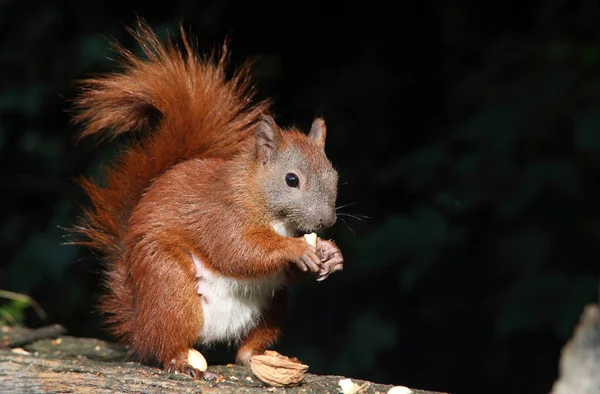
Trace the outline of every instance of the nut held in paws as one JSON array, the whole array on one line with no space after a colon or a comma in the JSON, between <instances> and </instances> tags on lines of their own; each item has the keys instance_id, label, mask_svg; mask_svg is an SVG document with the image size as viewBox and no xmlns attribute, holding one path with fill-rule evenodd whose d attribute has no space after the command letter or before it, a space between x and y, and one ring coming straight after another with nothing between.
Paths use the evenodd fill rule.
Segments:
<instances>
[{"instance_id":1,"label":"nut held in paws","mask_svg":"<svg viewBox=\"0 0 600 394\"><path fill-rule=\"evenodd\" d=\"M265 351L264 355L256 355L250 358L250 366L252 371L258 379L267 384L276 387L288 387L297 385L302 382L308 369L308 365L303 364L291 361L288 357L283 356L274 351Z\"/></svg>"},{"instance_id":2,"label":"nut held in paws","mask_svg":"<svg viewBox=\"0 0 600 394\"><path fill-rule=\"evenodd\" d=\"M315 248L316 248L317 238L317 234L315 233L311 233L309 234L305 234L304 237L307 243Z\"/></svg>"}]
</instances>

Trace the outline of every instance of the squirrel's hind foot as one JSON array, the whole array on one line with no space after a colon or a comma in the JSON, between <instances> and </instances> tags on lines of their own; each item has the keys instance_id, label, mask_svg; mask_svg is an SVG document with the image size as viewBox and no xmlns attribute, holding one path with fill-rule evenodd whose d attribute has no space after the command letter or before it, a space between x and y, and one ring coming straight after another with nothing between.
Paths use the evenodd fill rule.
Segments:
<instances>
[{"instance_id":1,"label":"squirrel's hind foot","mask_svg":"<svg viewBox=\"0 0 600 394\"><path fill-rule=\"evenodd\" d=\"M214 373L206 371L207 364L205 359L201 353L194 349L189 349L187 353L182 353L165 364L165 370L169 373L181 373L189 376L196 380L214 380L219 376Z\"/></svg>"}]
</instances>

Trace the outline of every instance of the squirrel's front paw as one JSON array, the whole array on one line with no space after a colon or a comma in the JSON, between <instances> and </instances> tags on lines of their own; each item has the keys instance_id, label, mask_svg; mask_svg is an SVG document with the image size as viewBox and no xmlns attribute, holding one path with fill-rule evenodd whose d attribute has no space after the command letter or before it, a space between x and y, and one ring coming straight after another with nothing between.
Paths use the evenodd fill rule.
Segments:
<instances>
[{"instance_id":1,"label":"squirrel's front paw","mask_svg":"<svg viewBox=\"0 0 600 394\"><path fill-rule=\"evenodd\" d=\"M318 273L322 268L322 261L314 247L308 244L302 239L298 239L298 241L301 246L303 251L302 255L294 260L294 263L304 272L309 271L312 273Z\"/></svg>"},{"instance_id":2,"label":"squirrel's front paw","mask_svg":"<svg viewBox=\"0 0 600 394\"><path fill-rule=\"evenodd\" d=\"M321 268L318 273L319 275L316 281L321 281L327 278L331 273L343 270L343 257L338 247L331 241L318 238L317 241L317 253L322 257Z\"/></svg>"}]
</instances>

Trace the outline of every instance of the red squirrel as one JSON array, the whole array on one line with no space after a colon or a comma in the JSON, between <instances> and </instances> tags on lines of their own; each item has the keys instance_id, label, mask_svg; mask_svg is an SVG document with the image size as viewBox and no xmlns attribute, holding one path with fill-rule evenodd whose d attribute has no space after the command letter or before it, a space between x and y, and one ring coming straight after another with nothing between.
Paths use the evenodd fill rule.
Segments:
<instances>
[{"instance_id":1,"label":"red squirrel","mask_svg":"<svg viewBox=\"0 0 600 394\"><path fill-rule=\"evenodd\" d=\"M105 290L98 308L105 314L110 332L131 348L141 362L158 362L167 370L206 378L210 377L193 346L227 342L239 344L236 362L247 366L252 355L261 354L278 339L285 300L285 286L293 269L313 273L320 280L343 268L343 256L334 242L317 238L316 247L306 242L302 235L332 226L336 220L337 173L324 152L326 129L323 119L315 119L307 135L294 128L282 130L269 114L268 102L255 102L248 65L243 66L227 79L227 52L201 60L181 29L182 50L169 40L164 45L142 21L132 33L146 54L145 60L118 46L122 71L85 80L75 103L75 122L82 125L81 137L95 135L109 138L128 132L139 132L106 172L104 185L83 178L82 183L92 203L75 231L84 237L75 242L105 255Z\"/></svg>"}]
</instances>

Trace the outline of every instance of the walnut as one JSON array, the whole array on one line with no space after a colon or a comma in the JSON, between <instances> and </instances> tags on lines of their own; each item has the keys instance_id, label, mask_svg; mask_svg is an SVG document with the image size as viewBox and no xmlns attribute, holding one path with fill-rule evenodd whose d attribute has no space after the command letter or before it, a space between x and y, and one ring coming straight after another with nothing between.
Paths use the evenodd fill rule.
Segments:
<instances>
[{"instance_id":1,"label":"walnut","mask_svg":"<svg viewBox=\"0 0 600 394\"><path fill-rule=\"evenodd\" d=\"M250 366L252 371L259 380L269 385L277 387L288 387L298 385L304 378L304 376L308 369L308 365L293 361L289 358L282 355L274 351L267 350L263 355L256 355L250 358Z\"/></svg>"}]
</instances>

